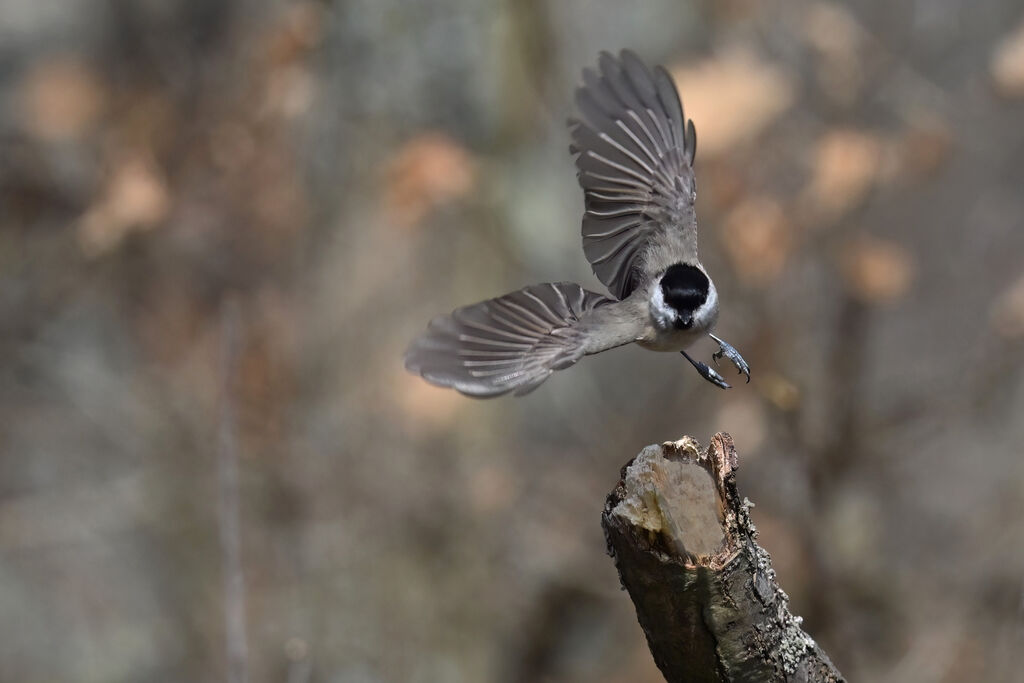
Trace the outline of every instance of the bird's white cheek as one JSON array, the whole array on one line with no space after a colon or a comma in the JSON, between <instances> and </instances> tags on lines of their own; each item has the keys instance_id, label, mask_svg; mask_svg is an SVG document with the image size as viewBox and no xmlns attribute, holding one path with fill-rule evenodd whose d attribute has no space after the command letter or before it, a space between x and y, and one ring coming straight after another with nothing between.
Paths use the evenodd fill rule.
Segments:
<instances>
[{"instance_id":1,"label":"bird's white cheek","mask_svg":"<svg viewBox=\"0 0 1024 683\"><path fill-rule=\"evenodd\" d=\"M712 284L709 290L707 298L704 304L695 312L694 316L695 326L704 329L709 329L715 324L718 314L718 298L716 290Z\"/></svg>"},{"instance_id":2,"label":"bird's white cheek","mask_svg":"<svg viewBox=\"0 0 1024 683\"><path fill-rule=\"evenodd\" d=\"M663 292L660 286L655 286L652 293L649 307L651 315L656 324L659 328L666 329L672 326L675 319L675 312L665 303Z\"/></svg>"}]
</instances>

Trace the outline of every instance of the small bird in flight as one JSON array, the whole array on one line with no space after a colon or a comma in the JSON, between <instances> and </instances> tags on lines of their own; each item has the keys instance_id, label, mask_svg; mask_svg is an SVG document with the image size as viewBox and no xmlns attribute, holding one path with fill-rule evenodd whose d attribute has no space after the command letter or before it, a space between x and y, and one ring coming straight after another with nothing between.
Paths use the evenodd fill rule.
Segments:
<instances>
[{"instance_id":1,"label":"small bird in flight","mask_svg":"<svg viewBox=\"0 0 1024 683\"><path fill-rule=\"evenodd\" d=\"M583 250L597 277L607 286L614 299L567 282L531 285L513 293L457 309L450 315L433 318L426 332L414 340L405 354L405 367L430 382L475 397L492 397L512 392L519 396L532 391L555 371L569 368L584 356L632 343L653 351L680 351L706 380L724 389L731 387L716 370L690 356L685 349L706 334L721 347L713 356L715 363L724 356L750 381L749 367L734 347L711 333L720 311L717 290L698 257L694 169L696 138L693 122L686 120L675 84L663 66L650 70L633 51L624 50L618 58L602 52L597 69L583 70L583 85L575 93L582 120L570 120L578 178L586 199L582 225Z\"/></svg>"}]
</instances>

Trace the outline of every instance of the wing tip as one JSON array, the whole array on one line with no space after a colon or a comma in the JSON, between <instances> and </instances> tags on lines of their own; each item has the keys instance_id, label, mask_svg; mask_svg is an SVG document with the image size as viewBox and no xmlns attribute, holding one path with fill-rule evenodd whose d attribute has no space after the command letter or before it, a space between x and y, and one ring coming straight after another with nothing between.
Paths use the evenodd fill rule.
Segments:
<instances>
[{"instance_id":1,"label":"wing tip","mask_svg":"<svg viewBox=\"0 0 1024 683\"><path fill-rule=\"evenodd\" d=\"M647 69L645 61L642 59L636 51L630 48L622 48L619 53L619 63L625 66L628 64L640 66L646 70Z\"/></svg>"},{"instance_id":2,"label":"wing tip","mask_svg":"<svg viewBox=\"0 0 1024 683\"><path fill-rule=\"evenodd\" d=\"M470 382L449 371L435 370L429 368L426 361L421 357L417 357L418 347L428 334L424 334L414 340L403 356L403 363L406 370L412 374L420 377L425 381L435 387L446 389L452 389L465 396L484 399L498 397L516 390L518 385L502 386L487 385L481 382Z\"/></svg>"}]
</instances>

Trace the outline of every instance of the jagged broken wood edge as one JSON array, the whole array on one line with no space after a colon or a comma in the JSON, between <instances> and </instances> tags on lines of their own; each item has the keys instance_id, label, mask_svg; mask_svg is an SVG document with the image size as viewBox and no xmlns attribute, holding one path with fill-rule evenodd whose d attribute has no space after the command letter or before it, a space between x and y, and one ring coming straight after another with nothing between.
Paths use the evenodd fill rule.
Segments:
<instances>
[{"instance_id":1,"label":"jagged broken wood edge","mask_svg":"<svg viewBox=\"0 0 1024 683\"><path fill-rule=\"evenodd\" d=\"M748 513L752 503L740 498L736 486L737 456L731 436L718 432L705 452L693 437L647 447L623 468L620 482L608 496L602 518L602 526L623 587L629 592L656 663L670 683L701 681L762 681L836 683L844 680L826 654L800 626L802 620L789 612L787 595L778 585L768 552L756 544L757 532ZM696 464L711 477L717 508L715 512L723 534L720 547L704 554L687 549L686 529L673 516L673 506L693 504L694 493L672 479L682 466L692 470Z\"/></svg>"}]
</instances>

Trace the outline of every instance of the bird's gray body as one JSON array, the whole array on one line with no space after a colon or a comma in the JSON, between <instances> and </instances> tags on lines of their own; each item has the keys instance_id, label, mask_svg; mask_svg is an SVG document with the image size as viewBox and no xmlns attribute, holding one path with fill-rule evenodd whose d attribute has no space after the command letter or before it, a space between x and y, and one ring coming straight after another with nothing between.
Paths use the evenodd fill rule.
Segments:
<instances>
[{"instance_id":1,"label":"bird's gray body","mask_svg":"<svg viewBox=\"0 0 1024 683\"><path fill-rule=\"evenodd\" d=\"M414 340L406 355L406 367L432 382L479 398L514 392L519 396L534 389L554 371L574 365L581 357L631 343L656 351L682 351L713 328L718 316L718 294L698 258L693 162L697 143L693 123L686 120L672 79L663 68L648 69L635 54L624 50L618 59L602 52L598 71L584 69L584 84L575 95L583 120L570 122L579 180L585 199L582 233L584 253L612 297L588 291L573 283L545 283L459 309L432 321L426 333ZM691 360L704 377L728 387L708 366Z\"/></svg>"}]
</instances>

